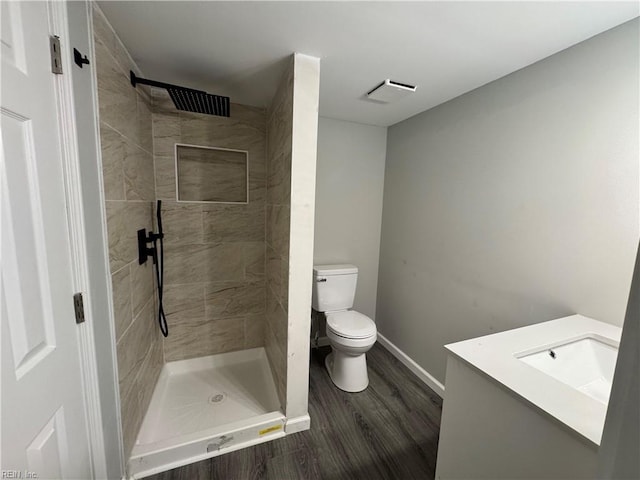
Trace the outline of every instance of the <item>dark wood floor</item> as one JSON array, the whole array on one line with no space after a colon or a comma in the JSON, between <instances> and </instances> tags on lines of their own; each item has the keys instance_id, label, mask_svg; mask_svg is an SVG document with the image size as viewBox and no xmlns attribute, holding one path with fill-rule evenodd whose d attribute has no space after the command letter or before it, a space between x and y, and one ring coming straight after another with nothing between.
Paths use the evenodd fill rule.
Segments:
<instances>
[{"instance_id":1,"label":"dark wood floor","mask_svg":"<svg viewBox=\"0 0 640 480\"><path fill-rule=\"evenodd\" d=\"M384 348L377 344L367 354L370 384L364 392L353 394L342 392L332 384L324 367L324 358L330 351L329 347L313 350L311 358L309 408L312 429L276 440L169 471L149 478L156 480L253 480L318 479L329 480L430 479L434 478L442 401Z\"/></svg>"}]
</instances>

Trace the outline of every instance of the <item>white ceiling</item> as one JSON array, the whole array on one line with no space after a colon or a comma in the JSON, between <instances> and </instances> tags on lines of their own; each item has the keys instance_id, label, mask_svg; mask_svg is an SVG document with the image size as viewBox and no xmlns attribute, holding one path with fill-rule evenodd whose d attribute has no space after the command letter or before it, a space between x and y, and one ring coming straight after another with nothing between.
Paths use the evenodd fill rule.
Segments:
<instances>
[{"instance_id":1,"label":"white ceiling","mask_svg":"<svg viewBox=\"0 0 640 480\"><path fill-rule=\"evenodd\" d=\"M322 116L376 125L388 126L524 67L640 15L638 2L306 2L229 2L101 1L100 6L146 76L153 79L206 90L212 93L230 96L233 102L267 107L273 95L287 58L293 51L321 57L320 112ZM364 94L386 78L419 86L415 93L391 104L369 102Z\"/></svg>"}]
</instances>

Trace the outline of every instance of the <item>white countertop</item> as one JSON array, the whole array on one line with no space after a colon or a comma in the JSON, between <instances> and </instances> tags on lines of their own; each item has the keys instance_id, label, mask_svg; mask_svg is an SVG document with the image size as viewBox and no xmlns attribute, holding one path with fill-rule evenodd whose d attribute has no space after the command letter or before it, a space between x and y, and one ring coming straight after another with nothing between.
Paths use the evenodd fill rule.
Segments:
<instances>
[{"instance_id":1,"label":"white countertop","mask_svg":"<svg viewBox=\"0 0 640 480\"><path fill-rule=\"evenodd\" d=\"M520 361L515 355L538 348L544 349L586 334L596 334L619 343L621 335L621 328L580 315L573 315L567 317L455 343L444 346L449 352L482 372L573 430L597 446L600 444L606 413L607 406L585 394Z\"/></svg>"}]
</instances>

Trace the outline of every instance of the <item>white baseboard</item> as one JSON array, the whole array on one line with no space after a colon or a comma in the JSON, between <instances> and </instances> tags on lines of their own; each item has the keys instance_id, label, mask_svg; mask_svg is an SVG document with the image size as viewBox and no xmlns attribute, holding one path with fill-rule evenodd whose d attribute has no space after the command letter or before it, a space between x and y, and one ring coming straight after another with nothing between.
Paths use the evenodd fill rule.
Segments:
<instances>
[{"instance_id":1,"label":"white baseboard","mask_svg":"<svg viewBox=\"0 0 640 480\"><path fill-rule=\"evenodd\" d=\"M412 359L380 333L377 334L378 342L390 352L395 357L408 368L424 383L442 398L444 398L445 386L441 383L432 375L425 370Z\"/></svg>"},{"instance_id":2,"label":"white baseboard","mask_svg":"<svg viewBox=\"0 0 640 480\"><path fill-rule=\"evenodd\" d=\"M292 418L287 418L285 422L285 434L291 434L310 429L310 416L308 414Z\"/></svg>"}]
</instances>

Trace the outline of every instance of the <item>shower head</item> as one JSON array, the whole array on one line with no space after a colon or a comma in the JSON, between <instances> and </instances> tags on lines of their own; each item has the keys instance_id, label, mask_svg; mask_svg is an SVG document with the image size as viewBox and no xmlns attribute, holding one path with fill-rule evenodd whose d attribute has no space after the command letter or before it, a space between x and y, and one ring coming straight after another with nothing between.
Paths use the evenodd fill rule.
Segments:
<instances>
[{"instance_id":1,"label":"shower head","mask_svg":"<svg viewBox=\"0 0 640 480\"><path fill-rule=\"evenodd\" d=\"M209 94L203 91L194 90L186 88L172 86L171 88L166 88L177 109L192 112L229 117L229 97L225 97L216 95Z\"/></svg>"},{"instance_id":2,"label":"shower head","mask_svg":"<svg viewBox=\"0 0 640 480\"><path fill-rule=\"evenodd\" d=\"M230 117L230 101L229 97L214 95L206 92L157 81L149 80L137 77L133 71L130 71L131 84L135 87L137 83L166 89L175 105L178 110L213 115Z\"/></svg>"}]
</instances>

